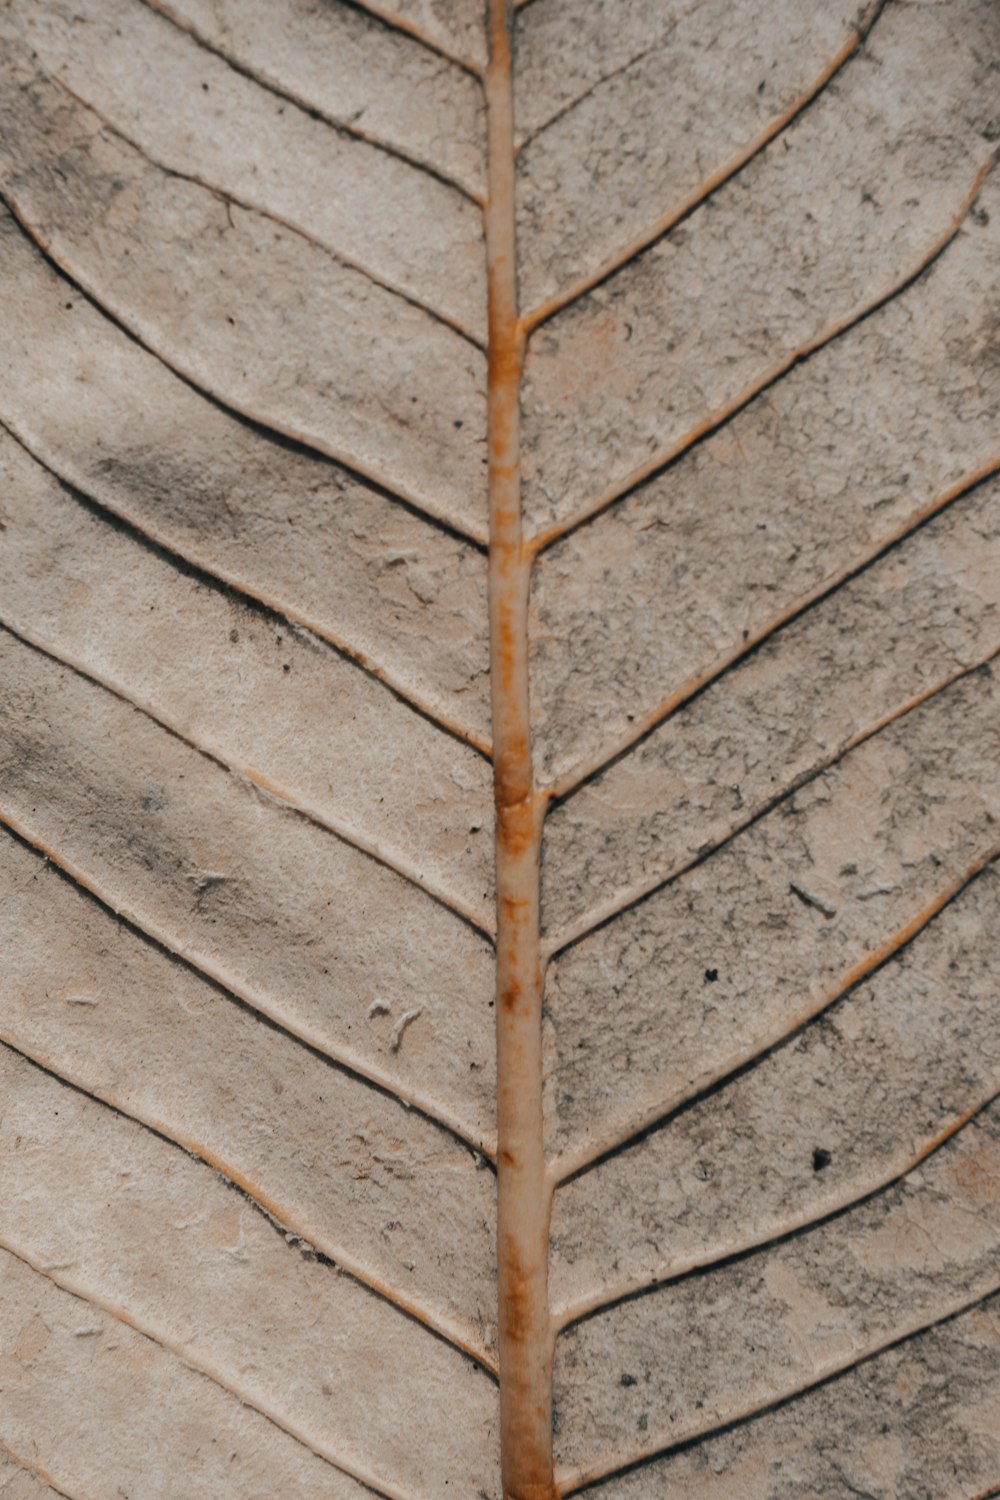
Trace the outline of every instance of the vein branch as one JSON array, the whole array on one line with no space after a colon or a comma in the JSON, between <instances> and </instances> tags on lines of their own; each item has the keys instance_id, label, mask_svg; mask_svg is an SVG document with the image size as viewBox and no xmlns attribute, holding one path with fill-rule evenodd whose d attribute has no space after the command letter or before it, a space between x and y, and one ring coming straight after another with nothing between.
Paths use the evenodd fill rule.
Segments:
<instances>
[{"instance_id":1,"label":"vein branch","mask_svg":"<svg viewBox=\"0 0 1000 1500\"><path fill-rule=\"evenodd\" d=\"M343 0L349 5L370 15L388 28L414 40L430 51L479 79L483 79L484 71L479 64L455 50L444 46L417 23L404 17L390 7L372 0Z\"/></svg>"},{"instance_id":2,"label":"vein branch","mask_svg":"<svg viewBox=\"0 0 1000 1500\"><path fill-rule=\"evenodd\" d=\"M802 1396L848 1374L875 1359L982 1306L1000 1291L1000 1281L985 1291L963 1299L958 1299L934 1318L917 1322L862 1351L849 1355L779 1396L749 1406L738 1414L723 1420L709 1420L677 1443L655 1439L646 1445L605 1454L584 1466L563 1469L557 1474L558 1494L561 1500L591 1484L653 1459L659 1458L778 1410Z\"/></svg>"},{"instance_id":3,"label":"vein branch","mask_svg":"<svg viewBox=\"0 0 1000 1500\"><path fill-rule=\"evenodd\" d=\"M249 783L265 796L396 874L474 930L488 941L492 941L492 931L480 911L422 872L419 866L392 849L381 845L342 819L334 817L311 805L290 789L274 781L260 768L205 745L182 729L166 714L131 694L110 678L93 671L69 653L58 652L26 630L13 624L0 612L0 629L75 675L104 689L158 725L179 741L238 779Z\"/></svg>"},{"instance_id":4,"label":"vein branch","mask_svg":"<svg viewBox=\"0 0 1000 1500\"><path fill-rule=\"evenodd\" d=\"M523 316L523 325L527 335L608 279L675 228L732 179L808 108L854 55L867 37L886 1L874 0L848 38L813 81L781 114L777 116L744 148L700 183L678 204L657 218L639 235L593 272L579 278ZM580 103L603 82L628 69L655 49L650 48L598 81L587 93L574 100L528 140L536 138Z\"/></svg>"},{"instance_id":5,"label":"vein branch","mask_svg":"<svg viewBox=\"0 0 1000 1500\"><path fill-rule=\"evenodd\" d=\"M122 142L158 171L166 175L201 187L225 203L261 216L281 225L339 263L352 269L372 283L426 314L464 339L474 347L485 353L485 346L481 338L459 321L396 282L380 275L362 261L334 245L320 239L302 224L279 213L262 202L255 202L223 188L199 175L170 165L152 153L125 130L116 124L90 100L79 94L59 73L43 69L47 78L99 121L106 132Z\"/></svg>"},{"instance_id":6,"label":"vein branch","mask_svg":"<svg viewBox=\"0 0 1000 1500\"><path fill-rule=\"evenodd\" d=\"M0 192L0 200L30 240L61 276L104 316L191 388L225 410L238 416L262 431L298 445L312 454L332 460L367 485L373 485L388 498L419 514L421 518L481 549L487 539L485 531L472 524L466 525L436 511L425 498L393 483L390 478L337 445L306 436L296 428L275 425L250 406L245 406L200 383L194 375L147 341L138 324L134 325L103 302L98 292L79 277L48 240L42 229L27 218L18 201L7 192Z\"/></svg>"},{"instance_id":7,"label":"vein branch","mask_svg":"<svg viewBox=\"0 0 1000 1500\"><path fill-rule=\"evenodd\" d=\"M636 883L547 937L543 943L544 958L549 961L560 953L700 865L818 776L834 767L852 751L913 711L961 681L986 667L1000 656L1000 647L994 646L975 662L957 669L901 703L842 742L829 757L817 762L745 818L733 825L725 836L666 874L658 872Z\"/></svg>"},{"instance_id":8,"label":"vein branch","mask_svg":"<svg viewBox=\"0 0 1000 1500\"><path fill-rule=\"evenodd\" d=\"M385 1278L329 1238L320 1228L307 1222L302 1215L241 1172L239 1168L200 1139L174 1127L112 1091L89 1086L51 1058L41 1054L6 1031L0 1029L0 1045L68 1089L130 1121L172 1147L176 1148L208 1167L283 1234L290 1234L316 1256L330 1263L378 1299L481 1366L486 1372L495 1375L495 1367L488 1352L473 1338L466 1327L439 1317L393 1287Z\"/></svg>"},{"instance_id":9,"label":"vein branch","mask_svg":"<svg viewBox=\"0 0 1000 1500\"><path fill-rule=\"evenodd\" d=\"M483 196L421 157L358 127L356 123L328 113L310 99L259 74L234 56L206 38L195 25L176 13L168 0L140 0L146 5L191 37L203 48L226 61L230 67L271 93L316 114L342 133L363 141L412 166L459 192L468 199L482 207L485 201ZM420 42L443 59L478 78L482 78L482 71L477 65L464 62L445 53L436 45L399 25L390 25L383 16L365 4L357 4L354 8L364 11L392 31Z\"/></svg>"},{"instance_id":10,"label":"vein branch","mask_svg":"<svg viewBox=\"0 0 1000 1500\"><path fill-rule=\"evenodd\" d=\"M393 696L449 737L459 740L490 760L492 743L486 735L445 715L438 706L426 701L390 667L373 661L366 653L310 613L227 570L213 560L211 566L205 559L181 552L172 538L147 521L143 526L105 500L83 490L36 450L27 435L0 419L0 426L27 454L81 504L95 514L114 525L176 567L195 573L210 586L238 594L286 625L303 629L330 647L366 675L382 684Z\"/></svg>"},{"instance_id":11,"label":"vein branch","mask_svg":"<svg viewBox=\"0 0 1000 1500\"><path fill-rule=\"evenodd\" d=\"M773 366L687 432L653 453L649 459L618 481L573 516L535 533L526 543L535 556L622 501L643 484L659 475L685 454L714 434L761 394L775 385L796 367L900 296L941 256L957 236L998 156L994 150L982 163L955 216L914 265L889 286L878 291L862 305L830 321L816 335L780 358Z\"/></svg>"},{"instance_id":12,"label":"vein branch","mask_svg":"<svg viewBox=\"0 0 1000 1500\"><path fill-rule=\"evenodd\" d=\"M189 1343L181 1344L147 1321L83 1285L81 1280L48 1266L4 1234L0 1237L0 1248L63 1291L150 1340L194 1373L204 1378L242 1405L248 1407L324 1462L366 1485L385 1500L413 1500L411 1495L395 1486L388 1486L349 1458L308 1435L300 1424L257 1399L246 1389L233 1382L224 1372L207 1360L196 1358Z\"/></svg>"},{"instance_id":13,"label":"vein branch","mask_svg":"<svg viewBox=\"0 0 1000 1500\"><path fill-rule=\"evenodd\" d=\"M996 1091L982 1097L911 1151L908 1157L854 1194L847 1193L836 1203L815 1214L804 1213L790 1220L775 1232L725 1246L700 1258L678 1263L650 1278L604 1285L600 1290L565 1303L554 1311L559 1332L622 1303L633 1301L666 1285L671 1285L721 1266L744 1260L748 1255L774 1247L839 1217L874 1198L902 1180L943 1147L972 1121L1000 1099Z\"/></svg>"},{"instance_id":14,"label":"vein branch","mask_svg":"<svg viewBox=\"0 0 1000 1500\"><path fill-rule=\"evenodd\" d=\"M78 1497L72 1496L64 1489L58 1486L46 1468L36 1461L30 1461L17 1452L9 1443L0 1436L0 1450L5 1454L24 1471L35 1478L63 1500L78 1500Z\"/></svg>"},{"instance_id":15,"label":"vein branch","mask_svg":"<svg viewBox=\"0 0 1000 1500\"><path fill-rule=\"evenodd\" d=\"M230 1000L257 1014L270 1024L329 1063L418 1113L474 1151L495 1160L495 1144L435 1101L425 1098L421 1090L410 1088L366 1057L346 1046L332 1042L268 996L255 992L252 988L224 970L222 966L191 953L163 924L140 915L128 903L116 901L115 896L101 888L100 881L50 844L19 814L0 808L0 824L67 876L77 887L140 936L226 994Z\"/></svg>"},{"instance_id":16,"label":"vein branch","mask_svg":"<svg viewBox=\"0 0 1000 1500\"><path fill-rule=\"evenodd\" d=\"M994 844L948 884L941 888L910 919L850 967L829 992L760 1039L733 1062L702 1074L693 1086L620 1125L618 1129L554 1159L551 1170L557 1187L594 1169L666 1126L677 1114L698 1104L789 1042L820 1015L829 1010L913 942L915 938L1000 857L1000 844ZM625 1294L622 1290L609 1296L609 1301Z\"/></svg>"},{"instance_id":17,"label":"vein branch","mask_svg":"<svg viewBox=\"0 0 1000 1500\"><path fill-rule=\"evenodd\" d=\"M864 553L856 556L798 597L723 653L706 671L695 674L629 727L629 731L613 747L599 751L556 780L548 789L553 801L563 801L598 776L684 706L712 686L760 646L862 574L934 517L1000 471L1000 450L972 472L955 483L912 514L892 532L878 537Z\"/></svg>"}]
</instances>

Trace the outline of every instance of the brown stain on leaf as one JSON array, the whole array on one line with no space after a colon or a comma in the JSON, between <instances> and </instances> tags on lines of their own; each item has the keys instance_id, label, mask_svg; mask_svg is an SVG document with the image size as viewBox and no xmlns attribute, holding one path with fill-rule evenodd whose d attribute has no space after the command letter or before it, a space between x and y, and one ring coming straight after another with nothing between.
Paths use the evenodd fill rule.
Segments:
<instances>
[{"instance_id":1,"label":"brown stain on leaf","mask_svg":"<svg viewBox=\"0 0 1000 1500\"><path fill-rule=\"evenodd\" d=\"M974 1150L955 1160L950 1175L961 1194L977 1203L995 1202L1000 1192L1000 1161L995 1143L985 1142Z\"/></svg>"},{"instance_id":2,"label":"brown stain on leaf","mask_svg":"<svg viewBox=\"0 0 1000 1500\"><path fill-rule=\"evenodd\" d=\"M520 983L516 980L511 980L500 992L500 1003L503 1010L509 1013L516 1008L522 992ZM501 1159L509 1153L501 1152Z\"/></svg>"},{"instance_id":3,"label":"brown stain on leaf","mask_svg":"<svg viewBox=\"0 0 1000 1500\"><path fill-rule=\"evenodd\" d=\"M531 1328L530 1311L531 1304L530 1287L530 1273L526 1271L516 1241L509 1237L501 1247L508 1271L507 1294L500 1312L501 1325L509 1339L518 1344L523 1343Z\"/></svg>"}]
</instances>

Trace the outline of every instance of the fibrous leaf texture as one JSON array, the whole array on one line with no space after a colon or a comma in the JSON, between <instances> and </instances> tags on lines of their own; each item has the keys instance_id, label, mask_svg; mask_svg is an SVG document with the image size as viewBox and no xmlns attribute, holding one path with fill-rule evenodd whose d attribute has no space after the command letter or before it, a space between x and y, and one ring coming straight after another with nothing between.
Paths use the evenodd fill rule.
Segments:
<instances>
[{"instance_id":1,"label":"fibrous leaf texture","mask_svg":"<svg viewBox=\"0 0 1000 1500\"><path fill-rule=\"evenodd\" d=\"M1000 786L995 655L1000 647L1000 9L994 0L523 0L4 0L0 7L0 930L0 1489L13 1500L364 1500L828 1500L981 1500L1000 1491Z\"/></svg>"}]
</instances>

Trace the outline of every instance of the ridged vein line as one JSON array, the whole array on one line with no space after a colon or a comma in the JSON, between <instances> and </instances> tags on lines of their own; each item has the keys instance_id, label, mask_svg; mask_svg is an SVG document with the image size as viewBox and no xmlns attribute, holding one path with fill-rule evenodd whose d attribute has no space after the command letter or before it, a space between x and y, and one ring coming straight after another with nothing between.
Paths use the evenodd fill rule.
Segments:
<instances>
[{"instance_id":1,"label":"ridged vein line","mask_svg":"<svg viewBox=\"0 0 1000 1500\"><path fill-rule=\"evenodd\" d=\"M421 497L416 491L395 482L390 474L380 472L376 466L315 434L311 435L289 422L279 425L253 403L233 400L186 368L183 359L170 357L149 340L138 319L132 320L127 309L118 311L102 299L100 291L60 254L43 227L27 216L18 198L12 195L9 184L0 194L0 199L28 237L64 278L74 286L106 317L127 333L129 337L196 391L207 396L220 406L270 433L276 433L315 454L330 459L429 521L479 547L486 543L486 533L473 524L465 525L450 517L433 501L433 496ZM300 231L290 230L301 237Z\"/></svg>"},{"instance_id":2,"label":"ridged vein line","mask_svg":"<svg viewBox=\"0 0 1000 1500\"><path fill-rule=\"evenodd\" d=\"M594 1138L554 1159L551 1168L556 1189L598 1167L670 1122L682 1110L686 1110L784 1045L813 1020L828 1011L904 949L1000 857L1000 844L993 845L955 878L937 891L923 906L879 945L849 967L823 996L768 1032L741 1055L728 1057L724 1066L704 1071L692 1085L643 1114L619 1122L601 1138ZM614 1300L631 1288L623 1287L620 1292L612 1293L607 1300ZM561 1324L570 1316L565 1310L559 1313Z\"/></svg>"},{"instance_id":3,"label":"ridged vein line","mask_svg":"<svg viewBox=\"0 0 1000 1500\"><path fill-rule=\"evenodd\" d=\"M482 78L482 69L476 63L445 48L427 34L415 23L409 22L386 7L363 0L345 0L351 7L364 13L393 32L418 44L447 62L477 78ZM141 0L146 4L201 41L201 37L191 24L185 22L175 15L167 0ZM380 146L418 166L423 165L420 161L393 151L375 138L370 138L356 128L333 121L340 129Z\"/></svg>"},{"instance_id":4,"label":"ridged vein line","mask_svg":"<svg viewBox=\"0 0 1000 1500\"><path fill-rule=\"evenodd\" d=\"M21 1455L7 1442L0 1438L0 1450L22 1469L43 1484L55 1494L61 1496L63 1500L78 1500L78 1497L72 1496L65 1490L57 1486L54 1480L45 1468L36 1462L31 1462Z\"/></svg>"},{"instance_id":5,"label":"ridged vein line","mask_svg":"<svg viewBox=\"0 0 1000 1500\"><path fill-rule=\"evenodd\" d=\"M363 830L339 819L330 817L295 794L291 789L281 786L252 765L209 748L187 733L166 714L157 711L155 705L129 693L112 679L90 669L72 655L59 652L32 632L14 624L0 611L0 629L65 669L108 692L149 719L195 752L240 780L249 783L263 796L395 874L454 916L471 927L489 943L493 935L482 913L432 878L428 878L417 864L365 835Z\"/></svg>"},{"instance_id":6,"label":"ridged vein line","mask_svg":"<svg viewBox=\"0 0 1000 1500\"><path fill-rule=\"evenodd\" d=\"M147 522L140 526L132 517L77 484L39 452L25 432L6 414L0 414L0 428L80 503L112 525L116 525L142 545L167 556L168 561L200 574L210 588L237 593L280 619L284 625L305 630L372 679L446 735L469 745L486 759L492 758L489 738L447 716L438 706L423 698L419 689L386 666L374 661L357 646L292 603L225 569L217 560L179 550L176 539ZM434 523L435 530L445 529ZM386 496L392 503L396 497Z\"/></svg>"},{"instance_id":7,"label":"ridged vein line","mask_svg":"<svg viewBox=\"0 0 1000 1500\"><path fill-rule=\"evenodd\" d=\"M425 1097L422 1091L402 1087L400 1080L374 1065L348 1046L333 1046L308 1024L303 1024L267 995L260 994L225 971L223 967L194 954L164 926L139 914L127 900L117 901L114 894L102 889L97 879L46 841L42 833L24 818L0 805L0 826L8 829L63 873L82 890L139 934L250 1010L267 1019L279 1031L310 1048L314 1053L358 1080L373 1085L408 1108L412 1108L465 1145L493 1160L495 1153L493 1143L479 1131L456 1117L447 1107Z\"/></svg>"},{"instance_id":8,"label":"ridged vein line","mask_svg":"<svg viewBox=\"0 0 1000 1500\"><path fill-rule=\"evenodd\" d=\"M294 1209L280 1201L196 1137L177 1129L112 1092L98 1090L58 1065L55 1059L39 1054L12 1033L0 1028L0 1045L60 1084L134 1124L207 1166L259 1213L283 1233L289 1233L316 1254L334 1264L339 1271L403 1317L419 1325L427 1333L478 1364L488 1374L496 1378L496 1367L487 1353L457 1322L453 1327L403 1295L363 1262L332 1242L323 1231L300 1216Z\"/></svg>"},{"instance_id":9,"label":"ridged vein line","mask_svg":"<svg viewBox=\"0 0 1000 1500\"><path fill-rule=\"evenodd\" d=\"M796 367L900 296L939 258L957 236L991 169L996 164L998 152L991 151L979 168L953 219L928 247L919 261L892 283L871 296L863 304L834 319L803 344L783 355L776 363L687 432L657 452L565 521L557 522L534 533L526 544L537 555L622 501L732 419L762 393L776 385Z\"/></svg>"},{"instance_id":10,"label":"ridged vein line","mask_svg":"<svg viewBox=\"0 0 1000 1500\"><path fill-rule=\"evenodd\" d=\"M96 118L107 133L118 139L159 172L201 187L226 203L249 213L256 214L282 226L336 261L363 276L372 283L426 314L463 338L480 351L486 352L482 339L457 319L406 289L400 284L380 275L363 261L332 244L319 238L303 225L260 202L255 202L218 185L195 173L171 166L149 151L90 100L78 92L56 71L52 71L38 63L39 68L48 80Z\"/></svg>"},{"instance_id":11,"label":"ridged vein line","mask_svg":"<svg viewBox=\"0 0 1000 1500\"><path fill-rule=\"evenodd\" d=\"M866 39L885 4L885 0L876 0L855 24L851 34L808 87L742 150L698 184L681 202L655 220L636 238L609 258L595 271L570 283L523 317L526 332L530 333L608 279L664 236L742 170L807 109L853 56ZM630 68L662 44L664 37L659 42L602 78L582 95L572 101L520 145L519 152L573 110L605 82ZM688 11L673 22L671 31L688 17Z\"/></svg>"},{"instance_id":12,"label":"ridged vein line","mask_svg":"<svg viewBox=\"0 0 1000 1500\"><path fill-rule=\"evenodd\" d=\"M654 1277L621 1283L616 1287L607 1286L601 1294L583 1298L556 1310L559 1333L572 1325L713 1268L741 1260L751 1253L767 1250L798 1237L804 1232L834 1220L881 1195L932 1157L1000 1098L1000 1093L994 1091L983 1095L936 1133L919 1144L904 1161L898 1162L861 1192L848 1194L814 1214L803 1214L788 1222L778 1231L743 1242L720 1246L706 1254L678 1263Z\"/></svg>"},{"instance_id":13,"label":"ridged vein line","mask_svg":"<svg viewBox=\"0 0 1000 1500\"><path fill-rule=\"evenodd\" d=\"M372 0L347 0L350 4L365 12L391 30L410 38L448 62L478 78L483 76L483 68L470 58L441 44L416 23L408 20L388 6L376 3Z\"/></svg>"},{"instance_id":14,"label":"ridged vein line","mask_svg":"<svg viewBox=\"0 0 1000 1500\"><path fill-rule=\"evenodd\" d=\"M365 1484L385 1500L414 1500L410 1493L380 1481L342 1455L336 1455L322 1443L309 1438L299 1424L268 1409L207 1362L195 1359L189 1350L116 1304L83 1287L71 1277L59 1273L1 1235L0 1248L34 1272L86 1305L97 1309L157 1345L194 1373L205 1379L244 1406L255 1412L317 1457L334 1468Z\"/></svg>"},{"instance_id":15,"label":"ridged vein line","mask_svg":"<svg viewBox=\"0 0 1000 1500\"><path fill-rule=\"evenodd\" d=\"M853 1352L800 1384L776 1397L766 1399L723 1421L708 1421L680 1442L671 1442L665 1433L633 1451L610 1452L584 1466L559 1471L557 1496L561 1500L587 1486L654 1457L665 1456L678 1447L685 1447L778 1409L813 1390L849 1373L884 1354L950 1322L984 1304L1000 1292L1000 1281L968 1298L958 1300L931 1319L913 1322L906 1329L880 1341L868 1348Z\"/></svg>"},{"instance_id":16,"label":"ridged vein line","mask_svg":"<svg viewBox=\"0 0 1000 1500\"><path fill-rule=\"evenodd\" d=\"M608 924L712 857L742 833L760 821L801 788L836 766L858 747L958 683L990 666L1000 653L1000 647L993 645L983 656L968 665L959 668L888 711L878 719L860 729L836 749L832 755L814 764L709 847L686 862L665 873L657 873L635 884L546 938L541 946L546 963L582 940L595 930Z\"/></svg>"},{"instance_id":17,"label":"ridged vein line","mask_svg":"<svg viewBox=\"0 0 1000 1500\"><path fill-rule=\"evenodd\" d=\"M111 678L89 669L72 655L59 652L33 633L13 623L0 611L0 629L70 672L112 694L207 760L254 787L260 794L393 873L473 929L487 941L492 941L492 933L482 913L432 878L428 878L417 864L366 836L362 829L353 827L345 821L330 817L288 789L271 780L260 769L204 745L180 728L168 715L157 711L155 705L129 693Z\"/></svg>"},{"instance_id":18,"label":"ridged vein line","mask_svg":"<svg viewBox=\"0 0 1000 1500\"><path fill-rule=\"evenodd\" d=\"M759 647L861 575L926 525L926 523L1000 471L1000 451L908 516L895 530L880 535L867 549L827 576L721 654L709 668L687 680L629 727L629 731L614 744L597 751L550 784L551 798L564 801L627 753L689 701L723 677Z\"/></svg>"}]
</instances>

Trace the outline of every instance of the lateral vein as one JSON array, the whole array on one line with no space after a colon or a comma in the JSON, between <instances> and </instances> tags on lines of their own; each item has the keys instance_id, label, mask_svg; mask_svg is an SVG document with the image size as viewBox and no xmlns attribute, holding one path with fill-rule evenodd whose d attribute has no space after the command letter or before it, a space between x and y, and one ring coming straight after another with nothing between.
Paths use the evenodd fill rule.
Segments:
<instances>
[{"instance_id":1,"label":"lateral vein","mask_svg":"<svg viewBox=\"0 0 1000 1500\"><path fill-rule=\"evenodd\" d=\"M0 1233L0 1247L34 1272L86 1305L95 1308L154 1343L194 1373L206 1379L242 1405L254 1411L324 1462L366 1485L385 1500L415 1500L414 1495L395 1486L388 1486L344 1455L309 1437L298 1423L266 1407L246 1391L242 1390L209 1362L196 1359L186 1347L122 1307L88 1289L60 1270L47 1267L22 1247L18 1246L5 1235Z\"/></svg>"},{"instance_id":2,"label":"lateral vein","mask_svg":"<svg viewBox=\"0 0 1000 1500\"><path fill-rule=\"evenodd\" d=\"M440 1318L398 1292L389 1283L305 1221L295 1212L268 1193L197 1138L177 1131L154 1116L141 1113L110 1091L96 1090L46 1057L36 1052L0 1028L0 1045L64 1086L137 1125L211 1169L282 1233L289 1232L315 1253L334 1263L337 1268L379 1299L494 1375L497 1369L488 1351L469 1336L469 1329Z\"/></svg>"},{"instance_id":3,"label":"lateral vein","mask_svg":"<svg viewBox=\"0 0 1000 1500\"><path fill-rule=\"evenodd\" d=\"M43 68L45 76L77 103L95 116L107 132L123 142L157 170L171 177L200 186L226 203L261 216L281 225L336 261L359 273L372 283L426 314L464 339L481 352L485 352L485 342L459 320L442 311L396 282L378 274L362 261L318 237L301 224L260 203L254 202L216 184L195 173L171 166L152 153L125 130L113 122L104 111L74 89L59 73Z\"/></svg>"},{"instance_id":4,"label":"lateral vein","mask_svg":"<svg viewBox=\"0 0 1000 1500\"><path fill-rule=\"evenodd\" d=\"M471 1149L494 1161L495 1143L419 1091L405 1088L393 1077L347 1046L332 1046L311 1028L284 1013L281 1006L251 994L250 989L227 975L223 967L193 956L158 923L146 921L127 902L116 903L86 871L51 847L41 834L18 816L0 808L0 823L71 879L82 890L138 934L226 993L230 998L267 1019L276 1028L352 1076L378 1088L398 1102L416 1110Z\"/></svg>"},{"instance_id":5,"label":"lateral vein","mask_svg":"<svg viewBox=\"0 0 1000 1500\"><path fill-rule=\"evenodd\" d=\"M838 1378L921 1335L948 1323L984 1304L1000 1290L999 1281L984 1293L980 1292L975 1297L956 1302L933 1319L915 1323L870 1348L830 1365L824 1372L773 1399L768 1399L723 1422L708 1422L685 1438L682 1443L652 1442L629 1451L621 1450L607 1453L586 1465L573 1469L565 1468L557 1472L558 1494L561 1500L587 1486L646 1460L667 1455L676 1448L703 1441L716 1433L732 1429L780 1408L801 1396Z\"/></svg>"},{"instance_id":6,"label":"lateral vein","mask_svg":"<svg viewBox=\"0 0 1000 1500\"><path fill-rule=\"evenodd\" d=\"M0 427L10 435L34 461L71 493L102 516L111 517L141 543L165 554L169 560L199 573L212 585L238 593L289 625L303 628L384 686L397 698L447 735L469 745L487 759L491 758L491 742L487 736L444 715L437 706L425 700L391 668L375 661L345 638L306 612L258 587L252 587L241 577L191 554L182 553L169 535L150 525L141 526L130 516L83 490L37 451L28 438L5 419L0 419Z\"/></svg>"},{"instance_id":7,"label":"lateral vein","mask_svg":"<svg viewBox=\"0 0 1000 1500\"><path fill-rule=\"evenodd\" d=\"M77 288L100 312L161 363L185 381L191 388L264 430L291 440L313 453L331 459L366 482L377 486L387 497L419 512L421 516L478 547L483 547L488 540L487 529L461 523L409 489L398 486L390 478L338 446L309 436L291 424L278 426L251 407L233 401L209 385L203 385L190 373L146 340L139 328L107 306L96 289L78 277L48 241L41 229L25 216L19 203L6 191L0 191L0 198L28 237L45 257L71 285Z\"/></svg>"},{"instance_id":8,"label":"lateral vein","mask_svg":"<svg viewBox=\"0 0 1000 1500\"><path fill-rule=\"evenodd\" d=\"M856 25L853 32L812 83L746 147L705 179L680 203L657 219L628 245L593 272L579 278L523 316L524 332L528 335L612 276L667 234L730 181L808 108L854 55L872 29L887 0L874 0L867 13ZM629 68L654 49L650 48L604 77L521 144L520 150L566 114L604 82Z\"/></svg>"},{"instance_id":9,"label":"lateral vein","mask_svg":"<svg viewBox=\"0 0 1000 1500\"><path fill-rule=\"evenodd\" d=\"M764 392L774 386L794 368L843 335L901 295L944 253L959 233L989 172L997 160L997 152L992 150L980 167L954 218L930 246L918 262L893 283L857 308L830 323L814 337L782 357L778 363L680 437L657 451L647 460L570 518L534 533L525 543L537 556L563 537L577 530L625 499L644 483L664 470L713 434Z\"/></svg>"},{"instance_id":10,"label":"lateral vein","mask_svg":"<svg viewBox=\"0 0 1000 1500\"><path fill-rule=\"evenodd\" d=\"M21 625L15 625L0 611L0 629L87 681L92 682L139 712L193 750L239 779L249 783L266 796L399 876L490 941L494 938L492 930L482 912L424 874L419 867L384 847L347 822L327 815L269 777L260 769L205 746L152 704L132 695L110 678L87 667L71 654L59 652Z\"/></svg>"},{"instance_id":11,"label":"lateral vein","mask_svg":"<svg viewBox=\"0 0 1000 1500\"><path fill-rule=\"evenodd\" d=\"M548 790L553 800L564 801L620 758L695 697L727 675L746 657L775 635L839 591L841 587L861 575L936 516L1000 470L1000 451L975 470L958 481L911 515L894 531L879 537L867 551L853 558L840 569L829 574L810 590L797 598L730 649L707 670L690 678L634 723L613 748L602 751L582 762L552 784Z\"/></svg>"},{"instance_id":12,"label":"lateral vein","mask_svg":"<svg viewBox=\"0 0 1000 1500\"><path fill-rule=\"evenodd\" d=\"M598 928L605 925L712 857L740 834L766 816L804 786L835 766L853 750L917 708L988 665L1000 655L1000 646L995 646L975 662L954 671L855 733L830 756L812 766L746 818L733 826L726 836L665 875L658 874L635 884L607 902L592 908L578 919L547 937L543 943L543 953L548 961Z\"/></svg>"},{"instance_id":13,"label":"lateral vein","mask_svg":"<svg viewBox=\"0 0 1000 1500\"><path fill-rule=\"evenodd\" d=\"M195 25L178 16L166 0L139 0L192 38L205 50L221 58L232 68L271 94L316 114L336 129L368 144L422 171L427 175L458 191L471 202L483 208L485 197L423 158L358 127L355 123L329 114L311 100L261 75L230 53L206 38ZM481 76L476 69L471 69L475 76Z\"/></svg>"}]
</instances>

